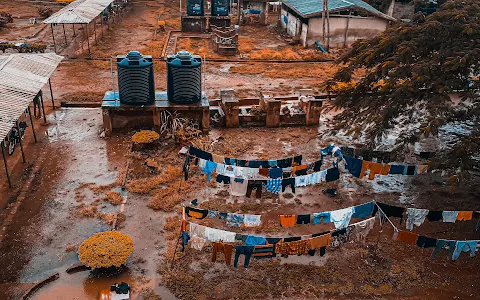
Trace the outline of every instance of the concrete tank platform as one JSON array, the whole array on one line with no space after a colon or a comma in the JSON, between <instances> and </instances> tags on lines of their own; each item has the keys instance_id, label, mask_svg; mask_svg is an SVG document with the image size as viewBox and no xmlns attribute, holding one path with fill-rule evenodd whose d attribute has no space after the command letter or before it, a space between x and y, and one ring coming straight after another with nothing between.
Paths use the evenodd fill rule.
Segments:
<instances>
[{"instance_id":1,"label":"concrete tank platform","mask_svg":"<svg viewBox=\"0 0 480 300\"><path fill-rule=\"evenodd\" d=\"M203 93L201 102L190 104L175 104L168 101L167 91L155 91L155 103L148 105L134 105L120 104L118 92L107 91L102 101L102 111L105 136L111 136L114 129L123 129L149 127L153 127L160 134L161 120L160 115L162 111L168 111L173 114L175 111L181 117L194 119L198 121L201 129L205 133L209 132L210 122L210 117L209 102L207 96Z\"/></svg>"}]
</instances>

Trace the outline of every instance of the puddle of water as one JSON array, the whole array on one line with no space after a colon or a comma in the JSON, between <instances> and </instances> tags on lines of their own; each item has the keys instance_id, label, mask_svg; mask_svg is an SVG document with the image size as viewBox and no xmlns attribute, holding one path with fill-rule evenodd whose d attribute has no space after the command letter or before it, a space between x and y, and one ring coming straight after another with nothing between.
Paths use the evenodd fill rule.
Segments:
<instances>
[{"instance_id":1,"label":"puddle of water","mask_svg":"<svg viewBox=\"0 0 480 300\"><path fill-rule=\"evenodd\" d=\"M32 299L41 300L66 299L99 300L102 292L108 292L111 285L118 283L125 282L129 284L133 291L135 288L135 280L128 270L126 270L118 274L108 277L103 277L95 278L91 277L91 271L86 271L73 274L61 273L60 279L46 286L36 293ZM134 291L131 294L132 299L137 299L138 295Z\"/></svg>"}]
</instances>

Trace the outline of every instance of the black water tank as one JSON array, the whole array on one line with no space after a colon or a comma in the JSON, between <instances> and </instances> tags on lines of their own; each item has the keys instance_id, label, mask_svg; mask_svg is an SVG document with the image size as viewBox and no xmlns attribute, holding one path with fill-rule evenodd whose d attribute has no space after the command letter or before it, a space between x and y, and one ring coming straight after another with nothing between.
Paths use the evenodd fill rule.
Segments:
<instances>
[{"instance_id":1,"label":"black water tank","mask_svg":"<svg viewBox=\"0 0 480 300\"><path fill-rule=\"evenodd\" d=\"M153 103L155 100L155 90L152 56L143 56L137 51L131 51L125 56L117 56L118 82L120 103L132 105L144 105Z\"/></svg>"},{"instance_id":2,"label":"black water tank","mask_svg":"<svg viewBox=\"0 0 480 300\"><path fill-rule=\"evenodd\" d=\"M211 5L211 15L214 16L228 16L229 12L229 0L212 0Z\"/></svg>"},{"instance_id":3,"label":"black water tank","mask_svg":"<svg viewBox=\"0 0 480 300\"><path fill-rule=\"evenodd\" d=\"M201 71L201 57L196 55L192 56L188 51L180 51L175 55L167 57L167 86L168 100L173 103L182 104L187 104L199 102L201 101L202 92Z\"/></svg>"},{"instance_id":4,"label":"black water tank","mask_svg":"<svg viewBox=\"0 0 480 300\"><path fill-rule=\"evenodd\" d=\"M190 16L204 16L204 0L187 0L187 15Z\"/></svg>"}]
</instances>

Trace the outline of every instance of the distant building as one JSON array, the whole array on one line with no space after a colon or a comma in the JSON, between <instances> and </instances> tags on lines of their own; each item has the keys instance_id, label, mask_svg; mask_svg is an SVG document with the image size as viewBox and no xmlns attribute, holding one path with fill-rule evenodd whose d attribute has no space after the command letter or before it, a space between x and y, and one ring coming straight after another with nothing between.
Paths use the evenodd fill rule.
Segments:
<instances>
[{"instance_id":1,"label":"distant building","mask_svg":"<svg viewBox=\"0 0 480 300\"><path fill-rule=\"evenodd\" d=\"M368 4L360 0L329 0L328 3L330 31L330 47L341 47L349 45L356 40L375 37L385 30L390 22L396 21L396 19L377 10ZM280 18L280 23L287 33L306 47L311 46L317 41L322 45L323 29L322 15L323 7L323 0L284 0L283 3ZM324 30L327 31L326 25Z\"/></svg>"},{"instance_id":2,"label":"distant building","mask_svg":"<svg viewBox=\"0 0 480 300\"><path fill-rule=\"evenodd\" d=\"M240 5L239 24L255 24L266 25L268 24L268 20L269 4L268 0L240 0Z\"/></svg>"}]
</instances>

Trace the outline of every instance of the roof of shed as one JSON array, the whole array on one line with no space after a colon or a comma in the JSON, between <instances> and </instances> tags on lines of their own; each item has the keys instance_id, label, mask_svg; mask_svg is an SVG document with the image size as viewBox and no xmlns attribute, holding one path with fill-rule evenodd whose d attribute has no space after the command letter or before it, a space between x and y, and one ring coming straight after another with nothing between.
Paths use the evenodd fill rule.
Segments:
<instances>
[{"instance_id":1,"label":"roof of shed","mask_svg":"<svg viewBox=\"0 0 480 300\"><path fill-rule=\"evenodd\" d=\"M48 24L88 24L106 9L114 0L76 0L58 11L42 22Z\"/></svg>"},{"instance_id":2,"label":"roof of shed","mask_svg":"<svg viewBox=\"0 0 480 300\"><path fill-rule=\"evenodd\" d=\"M376 16L393 21L396 19L379 11L370 5L360 0L328 0L328 4L327 2L329 12L339 11L342 10L356 8L360 10L366 11ZM285 0L282 2L300 15L305 18L313 17L322 14L323 8L323 0Z\"/></svg>"},{"instance_id":3,"label":"roof of shed","mask_svg":"<svg viewBox=\"0 0 480 300\"><path fill-rule=\"evenodd\" d=\"M18 119L33 100L40 90L48 81L50 77L64 57L51 53L44 53L42 54L20 54L0 55L0 142L4 139L10 131Z\"/></svg>"}]
</instances>

